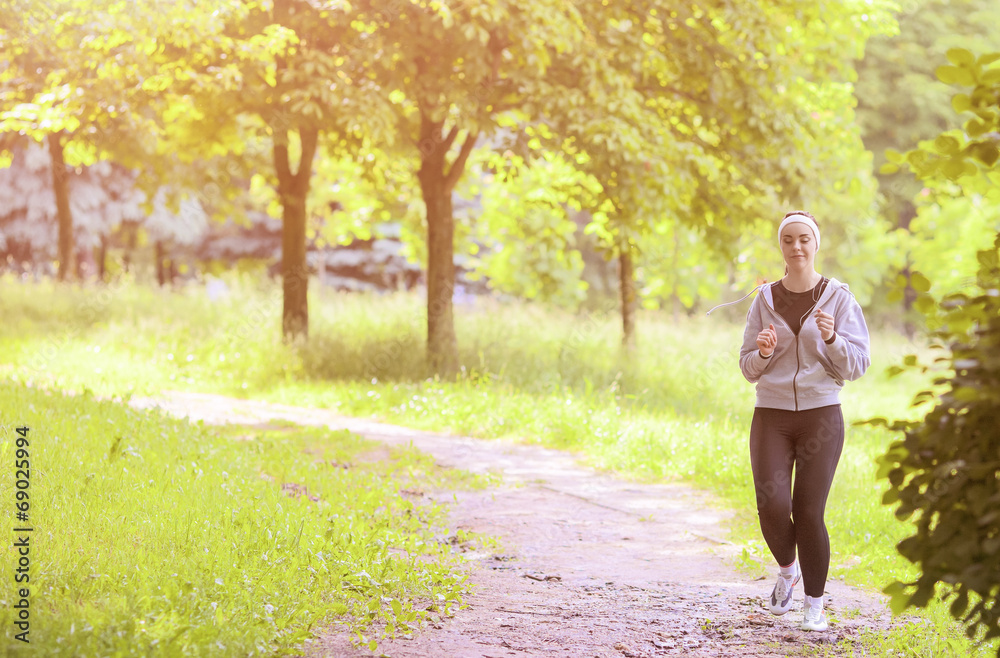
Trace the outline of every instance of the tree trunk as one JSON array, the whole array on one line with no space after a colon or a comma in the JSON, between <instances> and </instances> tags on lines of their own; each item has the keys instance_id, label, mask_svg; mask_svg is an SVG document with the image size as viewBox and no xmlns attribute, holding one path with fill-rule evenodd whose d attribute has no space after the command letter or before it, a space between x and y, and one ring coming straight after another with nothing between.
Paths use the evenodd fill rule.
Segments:
<instances>
[{"instance_id":1,"label":"tree trunk","mask_svg":"<svg viewBox=\"0 0 1000 658\"><path fill-rule=\"evenodd\" d=\"M308 271L306 261L306 228L307 206L306 202L311 176L311 167L318 143L318 130L300 128L301 156L297 172L292 172L289 161L287 130L276 129L273 151L278 181L278 195L282 205L282 256L283 302L282 331L284 340L308 339Z\"/></svg>"},{"instance_id":2,"label":"tree trunk","mask_svg":"<svg viewBox=\"0 0 1000 658\"><path fill-rule=\"evenodd\" d=\"M449 374L458 371L457 339L454 328L453 298L455 277L453 254L454 221L451 194L444 189L443 176L428 175L421 178L421 187L426 207L428 260L427 281L427 352L430 366L435 373Z\"/></svg>"},{"instance_id":3,"label":"tree trunk","mask_svg":"<svg viewBox=\"0 0 1000 658\"><path fill-rule=\"evenodd\" d=\"M97 280L103 282L106 280L106 270L107 248L108 236L101 234L100 243L97 249L96 259L97 271Z\"/></svg>"},{"instance_id":4,"label":"tree trunk","mask_svg":"<svg viewBox=\"0 0 1000 658\"><path fill-rule=\"evenodd\" d=\"M166 276L164 266L165 252L162 240L157 240L155 243L155 262L158 285L163 288L166 283Z\"/></svg>"},{"instance_id":5,"label":"tree trunk","mask_svg":"<svg viewBox=\"0 0 1000 658\"><path fill-rule=\"evenodd\" d=\"M282 264L283 298L282 330L284 339L308 338L308 272L306 258L306 201L301 195L289 193L281 196L283 225L282 230Z\"/></svg>"},{"instance_id":6,"label":"tree trunk","mask_svg":"<svg viewBox=\"0 0 1000 658\"><path fill-rule=\"evenodd\" d=\"M47 139L51 163L53 186L56 202L58 221L58 280L62 281L72 277L75 270L75 254L73 234L73 220L69 202L68 181L68 174L65 163L62 143L59 134L48 134Z\"/></svg>"},{"instance_id":7,"label":"tree trunk","mask_svg":"<svg viewBox=\"0 0 1000 658\"><path fill-rule=\"evenodd\" d=\"M86 264L86 250L82 248L76 255L74 259L75 269L75 279L78 281L83 281L85 277L85 273L84 271Z\"/></svg>"},{"instance_id":8,"label":"tree trunk","mask_svg":"<svg viewBox=\"0 0 1000 658\"><path fill-rule=\"evenodd\" d=\"M447 155L458 134L457 126L452 128L446 136L443 132L444 121L432 121L422 109L420 142L421 166L417 174L426 208L428 256L427 285L427 355L430 368L437 374L449 375L458 371L459 363L454 321L453 298L455 282L454 253L454 226L452 190L464 171L465 164L479 133L468 133L458 155L449 168Z\"/></svg>"},{"instance_id":9,"label":"tree trunk","mask_svg":"<svg viewBox=\"0 0 1000 658\"><path fill-rule=\"evenodd\" d=\"M126 233L126 244L123 257L123 272L128 274L131 270L132 260L132 255L137 246L138 232L137 227L134 223L123 224L123 229Z\"/></svg>"},{"instance_id":10,"label":"tree trunk","mask_svg":"<svg viewBox=\"0 0 1000 658\"><path fill-rule=\"evenodd\" d=\"M621 303L623 327L623 336L622 343L624 347L630 350L635 348L636 342L635 330L636 292L634 278L634 267L630 244L627 240L619 249L619 264Z\"/></svg>"}]
</instances>

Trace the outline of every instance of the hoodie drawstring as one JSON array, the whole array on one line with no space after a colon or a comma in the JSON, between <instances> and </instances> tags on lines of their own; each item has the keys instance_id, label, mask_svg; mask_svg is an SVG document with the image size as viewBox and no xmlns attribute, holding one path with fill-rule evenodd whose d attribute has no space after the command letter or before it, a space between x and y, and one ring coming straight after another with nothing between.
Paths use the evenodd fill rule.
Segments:
<instances>
[{"instance_id":1,"label":"hoodie drawstring","mask_svg":"<svg viewBox=\"0 0 1000 658\"><path fill-rule=\"evenodd\" d=\"M720 304L707 311L706 315L710 315L713 311L724 306L736 304L742 301L763 287L768 285L766 282L757 286L741 298L737 300Z\"/></svg>"}]
</instances>

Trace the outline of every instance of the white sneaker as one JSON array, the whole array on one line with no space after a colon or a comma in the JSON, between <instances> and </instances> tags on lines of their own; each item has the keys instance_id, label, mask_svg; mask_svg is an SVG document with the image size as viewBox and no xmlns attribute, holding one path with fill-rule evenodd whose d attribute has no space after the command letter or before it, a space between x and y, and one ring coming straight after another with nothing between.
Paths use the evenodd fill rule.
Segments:
<instances>
[{"instance_id":1,"label":"white sneaker","mask_svg":"<svg viewBox=\"0 0 1000 658\"><path fill-rule=\"evenodd\" d=\"M769 609L772 614L777 615L784 615L791 607L794 588L801 578L801 572L796 562L796 571L793 577L789 578L779 575L769 601Z\"/></svg>"},{"instance_id":2,"label":"white sneaker","mask_svg":"<svg viewBox=\"0 0 1000 658\"><path fill-rule=\"evenodd\" d=\"M816 606L811 607L807 604L804 608L804 617L800 629L807 631L824 631L828 629L828 624L822 607Z\"/></svg>"}]
</instances>

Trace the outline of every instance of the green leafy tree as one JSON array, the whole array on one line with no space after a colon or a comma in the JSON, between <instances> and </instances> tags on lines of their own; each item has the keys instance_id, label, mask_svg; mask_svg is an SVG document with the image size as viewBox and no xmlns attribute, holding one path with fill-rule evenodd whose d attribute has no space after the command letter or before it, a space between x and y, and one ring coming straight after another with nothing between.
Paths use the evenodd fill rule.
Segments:
<instances>
[{"instance_id":1,"label":"green leafy tree","mask_svg":"<svg viewBox=\"0 0 1000 658\"><path fill-rule=\"evenodd\" d=\"M546 74L554 52L580 49L582 28L575 8L553 0L531 3L503 1L490 4L451 2L429 3L403 2L394 3L358 2L359 21L379 44L378 80L381 87L390 91L401 145L398 156L411 162L425 207L427 258L427 357L433 371L450 374L458 369L457 341L454 328L453 300L455 281L455 224L453 194L479 139L515 122L514 113L533 116L539 104L566 91L566 80L551 80Z\"/></svg>"},{"instance_id":2,"label":"green leafy tree","mask_svg":"<svg viewBox=\"0 0 1000 658\"><path fill-rule=\"evenodd\" d=\"M946 294L961 292L971 294L975 287L979 264L976 252L981 245L989 244L1000 229L1000 209L992 195L971 194L963 195L950 182L946 185L931 185L918 195L917 215L912 219L907 236L907 251L913 271L925 275L935 283L931 298L939 301ZM925 305L930 302L925 296L918 295L915 299Z\"/></svg>"},{"instance_id":3,"label":"green leafy tree","mask_svg":"<svg viewBox=\"0 0 1000 658\"><path fill-rule=\"evenodd\" d=\"M574 309L584 300L586 285L582 280L583 262L576 236L577 226L571 217L572 212L579 211L581 190L593 196L601 188L596 181L588 178L558 154L549 152L524 158L510 150L487 149L474 153L470 161L470 176L458 192L458 196L473 199L476 217L463 218L458 228L469 227L465 233L458 231L455 238L469 257L474 276L486 276L492 289L524 298L541 300Z\"/></svg>"},{"instance_id":4,"label":"green leafy tree","mask_svg":"<svg viewBox=\"0 0 1000 658\"><path fill-rule=\"evenodd\" d=\"M915 396L915 404L933 402L933 407L920 422L894 422L891 427L903 431L903 438L893 443L881 462L880 473L891 485L883 499L886 504L898 504L895 514L901 520L912 519L915 533L898 544L901 555L920 566L921 574L913 583L895 582L887 588L895 609L927 605L941 583L952 600L950 613L966 622L969 637L1000 638L1000 519L995 502L1000 498L1000 466L997 461L1000 440L995 429L1000 407L1000 235L996 234L990 246L977 252L979 271L972 292L945 295L938 308L931 300L925 305L938 346L950 350L942 359L952 374L936 379L939 391L924 391ZM955 94L952 104L957 111L971 115L960 129L952 129L906 153L888 156L894 165L905 165L922 178L951 180L964 194L980 196L993 204L1000 202L1000 63L1000 51L977 57L966 49L952 49L947 54L950 64L937 68L938 79L972 91ZM931 290L931 279L914 273L914 287L920 294ZM906 364L916 366L916 357L909 357ZM871 422L886 424L883 418Z\"/></svg>"},{"instance_id":5,"label":"green leafy tree","mask_svg":"<svg viewBox=\"0 0 1000 658\"><path fill-rule=\"evenodd\" d=\"M253 171L259 171L260 139L269 139L270 178L283 214L284 335L307 335L308 319L305 247L307 204L314 158L325 134L332 153L357 146L349 140L373 137L379 99L362 70L369 58L355 37L347 7L293 0L270 2L232 0L207 6L186 2L172 3L63 0L41 3L12 0L15 10L4 12L3 39L3 53L10 65L0 74L3 109L0 130L17 130L49 143L53 159L65 152L70 165L89 164L105 156L140 172L140 183L151 200L169 180L175 191L162 199L176 216L187 184L198 184L197 201L216 216L234 208L233 193L248 193ZM53 169L62 227L72 226L68 201L59 174L65 169L57 162Z\"/></svg>"},{"instance_id":6,"label":"green leafy tree","mask_svg":"<svg viewBox=\"0 0 1000 658\"><path fill-rule=\"evenodd\" d=\"M58 226L56 200L52 192L51 158L46 147L24 137L18 145L11 144L10 149L12 160L10 166L0 170L0 250L1 258L8 256L19 266L28 266L33 263L58 262ZM104 242L112 230L124 220L138 220L142 217L137 195L131 185L131 176L106 162L69 171L66 182L71 211L75 219L72 245L85 249L95 247ZM85 257L76 261L78 270Z\"/></svg>"},{"instance_id":7,"label":"green leafy tree","mask_svg":"<svg viewBox=\"0 0 1000 658\"><path fill-rule=\"evenodd\" d=\"M531 149L563 153L581 172L601 183L603 195L591 209L595 221L590 229L620 260L625 341L633 334L636 293L633 284L634 255L652 226L658 221L684 221L703 227L711 244L732 251L731 238L766 207L773 216L780 199L791 198L802 183L829 163L810 161L809 145L832 136L811 115L812 108L834 111L844 99L851 55L858 56L869 29L866 19L885 12L881 3L840 3L832 14L830 5L789 1L758 9L707 2L681 8L659 3L593 3L569 6L559 3L473 5L453 3L360 6L363 21L382 45L383 87L392 91L401 132L408 138L426 208L428 239L428 353L435 370L450 371L458 365L452 314L455 227L452 194L478 141L504 129L528 132Z\"/></svg>"},{"instance_id":8,"label":"green leafy tree","mask_svg":"<svg viewBox=\"0 0 1000 658\"><path fill-rule=\"evenodd\" d=\"M108 244L113 234L125 225L131 230L139 229L162 250L168 245L192 245L203 237L207 227L207 218L198 200L189 195L175 205L170 198L184 196L184 192L160 188L151 199L135 184L136 174L104 159L89 165L78 167L68 173L67 190L74 222L74 237L72 243L77 249L76 276L83 278L83 264L95 260L97 278L103 278ZM58 260L56 237L59 225L55 200L51 192L51 160L46 148L25 138L19 146L12 146L12 164L0 172L0 254L9 255L20 265Z\"/></svg>"},{"instance_id":9,"label":"green leafy tree","mask_svg":"<svg viewBox=\"0 0 1000 658\"><path fill-rule=\"evenodd\" d=\"M952 89L933 75L938 66L947 64L946 53L950 48L962 47L981 52L999 49L1000 44L995 27L1000 21L1000 5L990 0L906 0L897 15L898 30L874 36L867 45L864 58L857 66L858 121L866 147L872 152L881 201L879 211L893 227L902 229L892 250L882 251L891 258L874 254L866 262L888 266L888 303L902 301L908 313L918 295L908 280L911 270L933 275L936 280L950 275L952 261L944 256L934 260L933 253L943 242L928 226L938 224L936 205L923 190L925 184L913 175L898 173L890 166L883 171L887 151L896 152L908 150L922 140L932 139L953 124ZM948 204L954 213L962 214L958 207L963 201L956 199ZM970 207L965 211L969 218L983 216L976 208ZM911 334L916 327L909 317L905 326ZM931 216L918 220L918 212L929 212Z\"/></svg>"},{"instance_id":10,"label":"green leafy tree","mask_svg":"<svg viewBox=\"0 0 1000 658\"><path fill-rule=\"evenodd\" d=\"M69 196L69 176L65 159L65 132L73 133L93 112L86 99L80 99L73 91L75 86L66 79L93 80L85 52L81 67L80 61L70 70L70 51L76 53L87 26L80 14L63 5L53 8L41 3L14 2L9 11L5 9L0 27L0 46L6 66L0 76L0 132L16 132L27 133L40 142L47 142L50 160L51 183L58 215L58 277L62 280L73 276L76 270L73 219ZM10 164L11 151L4 153L5 164Z\"/></svg>"},{"instance_id":11,"label":"green leafy tree","mask_svg":"<svg viewBox=\"0 0 1000 658\"><path fill-rule=\"evenodd\" d=\"M309 211L308 203L317 153L325 149L331 158L358 151L364 141L389 140L388 124L379 122L384 115L379 106L384 98L365 71L376 54L367 47L350 6L295 0L276 0L272 2L230 2L213 11L218 20L207 24L209 38L192 45L189 35L179 30L167 34L168 50L178 62L191 62L192 73L186 82L170 84L170 93L194 103L199 110L171 131L171 145L200 158L214 149L239 155L244 137L268 139L271 143L272 169L267 175L281 208L282 226L283 334L287 338L308 336L308 271L306 256Z\"/></svg>"},{"instance_id":12,"label":"green leafy tree","mask_svg":"<svg viewBox=\"0 0 1000 658\"><path fill-rule=\"evenodd\" d=\"M52 184L59 222L58 239L59 278L69 278L75 273L74 223L69 183L70 169L108 158L133 169L144 162L145 144L159 132L145 97L140 95L143 69L139 66L156 47L145 20L135 12L132 4L101 0L52 0L48 2L9 0L0 15L0 56L6 65L0 72L0 133L21 133L47 145L51 163ZM175 12L160 12L160 20L173 18ZM6 149L6 163L10 162L10 151Z\"/></svg>"},{"instance_id":13,"label":"green leafy tree","mask_svg":"<svg viewBox=\"0 0 1000 658\"><path fill-rule=\"evenodd\" d=\"M734 260L742 234L764 218L770 221L791 203L824 199L825 190L839 189L837 214L850 216L842 198L847 193L861 205L870 204L873 186L865 184L868 164L853 124L851 88L852 59L860 56L867 35L881 28L875 18L887 16L887 5L878 3L840 3L836 6L794 1L735 9L723 3L704 2L685 7L645 3L618 3L590 20L600 25L590 49L600 55L583 65L601 68L606 61L618 75L610 89L578 90L575 111L568 111L569 100L552 112L554 133L584 153L580 168L603 183L603 194L589 230L600 237L606 249L618 259L624 344L634 342L634 309L638 300L634 275L636 254L648 252L643 260L670 271L683 232L695 230L713 257ZM650 290L663 289L662 277L654 268L644 268ZM577 63L562 57L563 75L572 76Z\"/></svg>"},{"instance_id":14,"label":"green leafy tree","mask_svg":"<svg viewBox=\"0 0 1000 658\"><path fill-rule=\"evenodd\" d=\"M121 197L111 208L129 207L124 217L135 224L145 214L178 218L176 194L169 199L170 209L160 208L168 200L138 202L131 196L145 192L148 199L163 192L166 175L161 159L154 158L160 113L144 84L163 61L151 56L157 49L154 16L169 24L177 17L177 6L155 14L143 14L136 3L66 0L41 3L12 0L11 11L1 12L6 20L15 15L17 20L0 25L1 50L7 65L0 75L0 132L25 135L47 145L55 210L58 221L58 277L64 280L79 272L75 264L78 238L100 238L102 263L106 239L122 212L107 212L95 223L92 210L102 197L101 191L80 183L83 179L97 181L102 175L93 172L114 169L118 179L108 182L108 194ZM133 172L141 166L144 189L135 190ZM90 177L74 176L74 169L93 167ZM6 161L10 164L11 148L5 148ZM176 228L165 228L167 234L178 234Z\"/></svg>"}]
</instances>

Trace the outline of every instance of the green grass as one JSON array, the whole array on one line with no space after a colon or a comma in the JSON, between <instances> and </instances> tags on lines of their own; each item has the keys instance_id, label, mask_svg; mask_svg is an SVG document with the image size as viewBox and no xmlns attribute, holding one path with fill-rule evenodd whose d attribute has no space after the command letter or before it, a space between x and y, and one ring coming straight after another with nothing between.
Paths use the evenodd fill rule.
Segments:
<instances>
[{"instance_id":1,"label":"green grass","mask_svg":"<svg viewBox=\"0 0 1000 658\"><path fill-rule=\"evenodd\" d=\"M387 450L352 433L283 425L216 428L174 419L87 396L66 397L8 382L0 384L0 462L12 467L17 451L15 427L29 426L31 559L30 582L31 627L28 647L13 638L13 582L3 588L0 623L5 630L3 654L29 649L52 656L269 655L295 650L311 632L337 624L365 643L384 633L405 632L421 620L459 606L465 583L460 557L449 548L443 508L434 504L416 504L402 489L479 486L483 478L440 469L428 457L411 450ZM0 479L0 500L14 506L14 472ZM18 563L12 541L4 541L0 556L5 566ZM5 538L13 537L12 527L24 526L5 513Z\"/></svg>"},{"instance_id":2,"label":"green grass","mask_svg":"<svg viewBox=\"0 0 1000 658\"><path fill-rule=\"evenodd\" d=\"M743 322L703 317L674 320L665 313L640 314L638 351L629 359L619 352L620 331L616 309L576 315L530 304L478 300L472 307L458 308L456 320L463 371L454 381L431 378L424 365L425 318L422 298L407 294L364 296L311 290L311 339L306 347L280 343L280 288L230 278L235 295L212 303L197 286L169 293L124 284L106 293L42 284L0 283L0 311L7 320L0 329L0 373L18 381L114 395L175 389L207 391L331 409L347 415L372 416L413 427L452 431L486 437L507 436L573 451L595 466L640 479L680 479L715 492L723 504L737 510L731 538L747 547L749 570L770 573L770 558L757 527L746 442L754 398L753 387L742 378L737 364ZM883 428L851 427L826 514L833 550L831 577L877 588L915 573L893 548L909 532L880 501L885 485L875 480L875 460L895 437ZM915 417L908 402L927 382L911 372L892 379L884 371L907 353L922 350L889 331L873 335L873 365L865 377L846 386L842 399L847 422L876 416ZM977 655L939 604L922 614L922 622L906 625L887 638L871 638L868 655L901 655L896 647L920 647L924 655L951 655L957 641L963 655Z\"/></svg>"}]
</instances>

